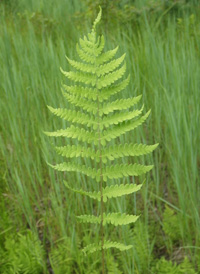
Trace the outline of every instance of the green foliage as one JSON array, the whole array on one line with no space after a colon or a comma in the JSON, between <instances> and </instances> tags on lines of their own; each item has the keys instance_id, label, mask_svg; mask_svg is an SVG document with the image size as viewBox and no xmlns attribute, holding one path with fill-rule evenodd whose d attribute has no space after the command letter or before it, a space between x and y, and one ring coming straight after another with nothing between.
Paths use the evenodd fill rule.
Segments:
<instances>
[{"instance_id":1,"label":"green foliage","mask_svg":"<svg viewBox=\"0 0 200 274\"><path fill-rule=\"evenodd\" d=\"M152 268L152 273L158 274L156 273L163 274L183 274L181 273L188 274L196 274L198 273L194 270L192 265L187 257L185 257L183 262L181 264L177 265L178 264L171 262L173 261L167 261L163 256L156 264L156 266Z\"/></svg>"},{"instance_id":2,"label":"green foliage","mask_svg":"<svg viewBox=\"0 0 200 274\"><path fill-rule=\"evenodd\" d=\"M194 269L192 264L188 258L189 257L185 257L183 261L180 265L180 273L189 274L197 274L196 270Z\"/></svg>"},{"instance_id":3,"label":"green foliage","mask_svg":"<svg viewBox=\"0 0 200 274\"><path fill-rule=\"evenodd\" d=\"M69 243L65 241L64 244L58 244L56 247L52 248L51 252L49 254L49 258L52 270L53 270L55 274L59 274L68 273L72 272L73 262L73 258L70 251L69 244Z\"/></svg>"},{"instance_id":4,"label":"green foliage","mask_svg":"<svg viewBox=\"0 0 200 274\"><path fill-rule=\"evenodd\" d=\"M122 274L124 273L119 270L119 265L115 259L114 256L111 255L107 257L107 273L110 274Z\"/></svg>"},{"instance_id":5,"label":"green foliage","mask_svg":"<svg viewBox=\"0 0 200 274\"><path fill-rule=\"evenodd\" d=\"M163 257L157 262L155 267L153 267L152 272L156 274L156 273L165 274L165 273L168 274L177 274L179 273L177 267L177 265L170 261L168 261Z\"/></svg>"},{"instance_id":6,"label":"green foliage","mask_svg":"<svg viewBox=\"0 0 200 274\"><path fill-rule=\"evenodd\" d=\"M132 223L134 223L138 218L138 216L132 215L128 215L124 213L123 214L119 213L111 213L105 214L104 212L103 217L103 225L110 224L114 225L115 226L122 225L126 225ZM82 216L77 216L77 217L80 221L81 222L95 223L100 224L101 222L101 216L96 216L98 217L91 215L80 215Z\"/></svg>"},{"instance_id":7,"label":"green foliage","mask_svg":"<svg viewBox=\"0 0 200 274\"><path fill-rule=\"evenodd\" d=\"M173 242L177 242L181 237L179 221L178 215L174 212L174 210L170 208L170 207L166 205L165 208L163 215L163 229L165 233L165 234L168 238L169 239Z\"/></svg>"},{"instance_id":8,"label":"green foliage","mask_svg":"<svg viewBox=\"0 0 200 274\"><path fill-rule=\"evenodd\" d=\"M148 228L143 222L140 221L136 223L136 224L133 231L132 230L133 237L132 235L133 240L134 252L134 257L135 269L138 271L135 273L148 273L149 270L153 260L152 251L154 242L152 241L151 243L149 235Z\"/></svg>"},{"instance_id":9,"label":"green foliage","mask_svg":"<svg viewBox=\"0 0 200 274\"><path fill-rule=\"evenodd\" d=\"M3 248L2 246L0 252L1 258L1 262L0 267L1 273L10 274L10 273L17 274L19 273L24 274L40 274L46 273L46 268L44 258L45 254L42 246L36 235L29 230L28 230L25 236L19 233L16 235L8 235L5 240Z\"/></svg>"},{"instance_id":10,"label":"green foliage","mask_svg":"<svg viewBox=\"0 0 200 274\"><path fill-rule=\"evenodd\" d=\"M70 241L65 239L60 243L59 243L52 247L52 248L49 254L49 259L51 267L54 273L57 274L73 273L75 270L75 273L80 274L78 273L89 274L99 274L100 270L99 265L99 255L96 260L93 253L93 255L89 257L89 252L91 252L91 249L88 250L88 256L86 257L80 256L80 253L76 253L76 251L72 249L72 247ZM119 265L117 259L112 254L108 254L107 259L106 257L107 267L107 273L110 274L122 274L122 273L119 269ZM79 245L78 247L77 251L79 249ZM87 264L90 263L90 265Z\"/></svg>"},{"instance_id":11,"label":"green foliage","mask_svg":"<svg viewBox=\"0 0 200 274\"><path fill-rule=\"evenodd\" d=\"M95 0L97 1L89 0L85 0L84 3L84 12L76 12L75 17L78 22L85 20L91 19L92 21L93 16L100 5L102 8L104 16L103 21L104 25L110 29L115 28L119 24L134 24L134 28L144 24L144 20L143 16L148 14L148 18L149 22L153 21L156 17L160 21L161 19L165 21L164 14L175 15L179 15L189 10L195 5L197 0L190 1L184 0L178 0L150 1L142 0L138 1L116 0Z\"/></svg>"},{"instance_id":12,"label":"green foliage","mask_svg":"<svg viewBox=\"0 0 200 274\"><path fill-rule=\"evenodd\" d=\"M61 137L59 136L75 139L80 142L76 145L70 145L63 147L56 147L56 151L66 158L89 157L95 162L99 163L97 167L92 168L82 164L78 164L72 160L52 166L55 169L61 171L73 171L81 173L96 180L100 185L98 192L87 192L81 189L75 189L66 184L68 188L91 198L101 201L101 208L103 208L103 203L111 198L129 194L135 192L140 189L141 185L119 185L103 188L103 183L109 181L109 179L117 179L129 176L138 176L151 170L153 166L147 166L139 164L111 164L112 161L125 156L137 156L151 153L158 145L149 146L141 144L131 144L119 145L117 138L136 128L144 122L149 115L150 111L138 118L142 112L143 107L139 110L133 110L130 108L139 101L140 97L121 100L110 101L107 100L113 95L123 90L128 83L127 81L119 83L123 76L126 70L126 65L124 62L125 55L113 60L118 48L103 53L104 45L105 44L103 35L96 37L96 26L99 22L101 18L101 9L93 25L92 31L84 39L80 39L80 44L76 46L77 52L82 62L73 61L67 57L68 61L74 70L69 72L61 71L72 83L79 83L79 85L64 86L65 91L64 95L70 104L78 109L73 110L48 107L51 112L69 122L78 124L78 126L72 125L65 129L61 129L54 132L46 132L47 136ZM138 216L118 212L106 214L102 212L100 216L90 215L83 215L76 217L82 222L94 223L103 226L107 224L111 224L115 226L133 223L138 219ZM129 249L131 245L125 246L123 244L102 239L102 243L89 245L82 250L85 252L92 252L115 247L121 251ZM90 145L86 148L82 143L84 142ZM115 145L110 145L111 141L115 141ZM127 110L124 112L119 112L122 110ZM108 101L104 104L102 101Z\"/></svg>"},{"instance_id":13,"label":"green foliage","mask_svg":"<svg viewBox=\"0 0 200 274\"><path fill-rule=\"evenodd\" d=\"M18 12L17 15L19 18L23 26L27 25L27 23L32 24L35 30L38 35L41 34L41 30L43 31L43 35L47 30L48 33L52 31L55 27L57 23L54 19L46 17L45 16L45 15L40 12L31 12L27 10L23 11L25 12Z\"/></svg>"}]
</instances>

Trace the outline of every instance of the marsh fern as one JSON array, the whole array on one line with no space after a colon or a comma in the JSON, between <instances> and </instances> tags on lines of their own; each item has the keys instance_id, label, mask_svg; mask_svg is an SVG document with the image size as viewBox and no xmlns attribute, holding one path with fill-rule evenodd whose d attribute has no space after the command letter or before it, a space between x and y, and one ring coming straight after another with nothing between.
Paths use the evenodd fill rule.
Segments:
<instances>
[{"instance_id":1,"label":"marsh fern","mask_svg":"<svg viewBox=\"0 0 200 274\"><path fill-rule=\"evenodd\" d=\"M51 112L57 116L71 123L69 127L52 132L46 132L47 136L58 137L65 137L78 140L78 144L62 146L55 148L58 154L68 159L65 162L52 166L55 170L69 172L79 172L93 179L99 187L98 191L89 191L74 188L70 182L64 182L67 188L95 200L100 203L101 213L99 216L89 215L76 216L80 222L99 224L101 228L101 239L99 244L92 244L84 247L83 251L92 253L101 249L103 257L105 249L116 248L122 251L127 250L133 246L128 245L108 239L104 239L104 226L109 225L118 226L133 223L138 219L138 216L115 212L105 213L105 204L109 199L131 194L139 190L143 184L125 184L105 185L109 180L144 174L152 169L153 165L142 165L137 163L131 164L118 163L122 157L133 156L138 156L151 153L158 145L132 144L118 144L117 139L124 134L133 130L144 123L151 111L143 114L143 106L139 109L132 109L140 100L141 96L125 99L112 99L128 86L130 76L124 77L126 71L125 54L118 58L114 58L117 52L118 47L103 53L105 43L104 36L97 36L96 31L96 26L99 22L101 18L101 8L89 35L79 40L76 49L80 61L74 61L67 57L67 59L73 70L69 71L60 70L69 80L72 85L63 85L63 94L67 101L72 105L73 109L58 108L48 107ZM72 161L78 157L90 159L94 164L90 167Z\"/></svg>"}]
</instances>

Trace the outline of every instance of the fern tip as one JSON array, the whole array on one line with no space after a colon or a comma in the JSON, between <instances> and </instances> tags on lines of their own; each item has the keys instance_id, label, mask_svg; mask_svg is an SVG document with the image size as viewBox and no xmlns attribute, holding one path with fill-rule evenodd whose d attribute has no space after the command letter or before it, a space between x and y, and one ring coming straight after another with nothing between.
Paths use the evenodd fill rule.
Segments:
<instances>
[{"instance_id":1,"label":"fern tip","mask_svg":"<svg viewBox=\"0 0 200 274\"><path fill-rule=\"evenodd\" d=\"M100 22L102 14L102 9L100 5L99 8L100 10L93 24L92 31L93 32L95 32L96 25Z\"/></svg>"},{"instance_id":2,"label":"fern tip","mask_svg":"<svg viewBox=\"0 0 200 274\"><path fill-rule=\"evenodd\" d=\"M51 106L47 105L47 108L51 111L53 108Z\"/></svg>"}]
</instances>

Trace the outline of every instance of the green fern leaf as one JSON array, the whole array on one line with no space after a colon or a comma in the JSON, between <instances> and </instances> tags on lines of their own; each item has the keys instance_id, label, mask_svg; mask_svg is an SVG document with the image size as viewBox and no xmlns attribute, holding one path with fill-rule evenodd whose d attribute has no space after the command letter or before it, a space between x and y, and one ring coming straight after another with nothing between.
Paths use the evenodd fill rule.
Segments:
<instances>
[{"instance_id":1,"label":"green fern leaf","mask_svg":"<svg viewBox=\"0 0 200 274\"><path fill-rule=\"evenodd\" d=\"M77 139L84 142L91 143L94 141L96 143L98 139L98 134L93 132L86 131L85 129L81 128L81 129L72 125L68 128L67 129L63 129L53 132L44 132L47 136L54 137L66 137L70 138Z\"/></svg>"},{"instance_id":2,"label":"green fern leaf","mask_svg":"<svg viewBox=\"0 0 200 274\"><path fill-rule=\"evenodd\" d=\"M100 141L102 142L100 143L104 146L106 145L106 141L111 141L111 140L116 138L124 134L129 131L133 130L134 129L140 125L146 120L150 113L150 111L143 116L137 120L135 121L129 121L113 127L112 129L106 130L103 133L103 135Z\"/></svg>"},{"instance_id":3,"label":"green fern leaf","mask_svg":"<svg viewBox=\"0 0 200 274\"><path fill-rule=\"evenodd\" d=\"M111 50L108 51L99 56L96 60L96 62L98 66L103 64L104 63L105 63L111 60L115 55L116 54L119 47L117 46L115 49Z\"/></svg>"},{"instance_id":4,"label":"green fern leaf","mask_svg":"<svg viewBox=\"0 0 200 274\"><path fill-rule=\"evenodd\" d=\"M140 217L135 215L130 215L118 213L110 213L106 215L104 212L103 217L103 225L110 224L115 225L113 226L125 225L136 222L136 220ZM88 215L80 215L82 216L77 216L80 222L87 223L93 223L100 224L101 222L101 214L100 216Z\"/></svg>"},{"instance_id":5,"label":"green fern leaf","mask_svg":"<svg viewBox=\"0 0 200 274\"><path fill-rule=\"evenodd\" d=\"M108 199L112 198L121 197L121 196L134 193L140 190L142 186L142 184L137 185L135 184L121 184L119 185L112 185L108 187L108 186L105 188L103 188L103 201L106 202L107 202ZM100 191L98 192L94 191L92 192L88 192L81 189L77 189L71 188L67 182L64 182L65 186L69 189L75 192L89 197L96 200L101 201L101 195Z\"/></svg>"},{"instance_id":6,"label":"green fern leaf","mask_svg":"<svg viewBox=\"0 0 200 274\"><path fill-rule=\"evenodd\" d=\"M66 56L66 58L70 64L72 66L76 69L82 71L83 73L87 72L85 73L90 73L94 74L96 73L95 69L97 68L93 65L91 65L78 62L70 59Z\"/></svg>"},{"instance_id":7,"label":"green fern leaf","mask_svg":"<svg viewBox=\"0 0 200 274\"><path fill-rule=\"evenodd\" d=\"M97 121L90 116L86 114L82 113L79 111L70 111L72 110L58 108L56 109L49 106L48 105L49 110L54 114L68 121L84 125L86 125L89 127L93 126L94 127L96 128L97 126Z\"/></svg>"},{"instance_id":8,"label":"green fern leaf","mask_svg":"<svg viewBox=\"0 0 200 274\"><path fill-rule=\"evenodd\" d=\"M128 250L134 246L130 245L126 245L116 242L108 241L104 241L103 249L106 250L106 249L115 248L121 251L125 251ZM93 244L91 244L87 246L82 250L85 254L86 256L86 253L93 253L101 250L102 248L100 242L99 245Z\"/></svg>"},{"instance_id":9,"label":"green fern leaf","mask_svg":"<svg viewBox=\"0 0 200 274\"><path fill-rule=\"evenodd\" d=\"M115 226L124 225L125 225L136 222L139 217L140 216L125 214L124 212L123 214L119 213L108 213L107 215L105 214L104 216L103 225L109 224L109 223Z\"/></svg>"},{"instance_id":10,"label":"green fern leaf","mask_svg":"<svg viewBox=\"0 0 200 274\"><path fill-rule=\"evenodd\" d=\"M120 79L124 74L126 70L126 64L124 64L121 68L113 72L108 74L105 76L101 76L97 82L97 88L100 89L104 87L110 86L112 84L116 81Z\"/></svg>"},{"instance_id":11,"label":"green fern leaf","mask_svg":"<svg viewBox=\"0 0 200 274\"><path fill-rule=\"evenodd\" d=\"M105 241L104 243L104 247L103 247L104 249L115 248L119 249L120 251L124 251L129 249L133 247L132 245L126 245L116 242L109 241Z\"/></svg>"},{"instance_id":12,"label":"green fern leaf","mask_svg":"<svg viewBox=\"0 0 200 274\"><path fill-rule=\"evenodd\" d=\"M69 93L71 94L69 95L80 97L78 98L83 97L84 97L88 99L96 101L94 100L96 100L98 96L97 89L87 87L87 88L80 86L76 86L78 85L71 86L63 85L63 88ZM63 91L63 95L65 94Z\"/></svg>"},{"instance_id":13,"label":"green fern leaf","mask_svg":"<svg viewBox=\"0 0 200 274\"><path fill-rule=\"evenodd\" d=\"M138 176L142 174L144 174L149 171L153 168L153 165L146 166L138 164L134 163L136 164L125 164L110 166L105 167L102 172L103 180L106 181L107 181L108 177L110 179L114 179L131 176Z\"/></svg>"},{"instance_id":14,"label":"green fern leaf","mask_svg":"<svg viewBox=\"0 0 200 274\"><path fill-rule=\"evenodd\" d=\"M91 85L94 86L95 86L96 82L96 76L92 74L88 74L80 72L72 72L74 71L67 72L63 70L62 69L61 67L60 69L63 74L64 75L71 80L75 82L78 82Z\"/></svg>"},{"instance_id":15,"label":"green fern leaf","mask_svg":"<svg viewBox=\"0 0 200 274\"><path fill-rule=\"evenodd\" d=\"M60 155L69 158L78 157L91 158L92 160L96 160L98 163L100 160L100 152L99 150L95 151L91 148L87 148L80 145L66 145L68 146L60 147L55 147L56 152Z\"/></svg>"},{"instance_id":16,"label":"green fern leaf","mask_svg":"<svg viewBox=\"0 0 200 274\"><path fill-rule=\"evenodd\" d=\"M98 76L102 76L113 71L122 63L124 59L126 54L123 54L121 57L108 63L104 65L99 66L99 68L97 72L97 76L100 77Z\"/></svg>"},{"instance_id":17,"label":"green fern leaf","mask_svg":"<svg viewBox=\"0 0 200 274\"><path fill-rule=\"evenodd\" d=\"M118 158L126 156L139 156L151 153L151 152L157 148L158 144L147 146L149 145L141 144L127 144L121 145L121 144L117 146L111 146L107 148L102 149L102 153L100 158L100 151L98 150L95 151L91 148L87 148L80 145L69 145L62 147L55 147L56 152L60 155L69 158L77 157L81 157L90 158L98 162L99 162L101 157L104 164L108 161L106 160L111 160L111 161Z\"/></svg>"},{"instance_id":18,"label":"green fern leaf","mask_svg":"<svg viewBox=\"0 0 200 274\"><path fill-rule=\"evenodd\" d=\"M119 184L121 185L117 185L107 186L107 187L103 189L103 200L105 203L108 199L112 198L121 197L121 196L134 193L140 190L142 186L142 184L137 185L135 184Z\"/></svg>"},{"instance_id":19,"label":"green fern leaf","mask_svg":"<svg viewBox=\"0 0 200 274\"><path fill-rule=\"evenodd\" d=\"M74 192L87 196L93 199L95 199L99 201L101 200L101 196L100 192L95 192L97 191L92 192L88 192L81 189L75 189L69 186L69 185L65 180L64 183L66 187Z\"/></svg>"},{"instance_id":20,"label":"green fern leaf","mask_svg":"<svg viewBox=\"0 0 200 274\"><path fill-rule=\"evenodd\" d=\"M86 111L95 115L98 111L98 109L96 105L95 103L94 105L94 102L80 98L77 96L72 96L65 92L63 92L64 97L72 104L80 108L81 108Z\"/></svg>"},{"instance_id":21,"label":"green fern leaf","mask_svg":"<svg viewBox=\"0 0 200 274\"><path fill-rule=\"evenodd\" d=\"M50 166L56 170L63 171L74 171L82 173L92 178L96 178L97 182L99 181L101 176L102 176L104 181L106 182L109 177L109 179L113 179L120 178L130 176L138 176L147 172L151 170L153 167L152 165L148 166L141 165L137 164L124 164L107 167L102 171L102 175L100 175L100 169L96 170L91 168L92 167L87 167L83 165L79 165L72 163L67 163L65 162L60 164L54 165L49 164Z\"/></svg>"},{"instance_id":22,"label":"green fern leaf","mask_svg":"<svg viewBox=\"0 0 200 274\"><path fill-rule=\"evenodd\" d=\"M121 91L126 88L126 87L129 83L130 79L130 74L126 79L119 83L115 85L109 86L109 88L107 88L101 89L101 94L100 92L98 96L99 102L103 102L104 100L108 100L111 96L116 94L120 92ZM100 115L101 117L101 114Z\"/></svg>"},{"instance_id":23,"label":"green fern leaf","mask_svg":"<svg viewBox=\"0 0 200 274\"><path fill-rule=\"evenodd\" d=\"M136 110L129 112L123 112L117 113L111 116L107 116L103 118L101 124L100 123L100 128L103 129L103 127L109 127L111 125L116 125L122 122L130 120L138 116L142 113L143 109L143 106L140 110Z\"/></svg>"},{"instance_id":24,"label":"green fern leaf","mask_svg":"<svg viewBox=\"0 0 200 274\"><path fill-rule=\"evenodd\" d=\"M102 154L101 156L104 163L108 162L107 161L107 159L112 160L122 157L127 156L139 156L151 153L151 152L157 148L158 144L153 145L137 144L125 144L123 145L121 144L117 146L111 146L102 150Z\"/></svg>"},{"instance_id":25,"label":"green fern leaf","mask_svg":"<svg viewBox=\"0 0 200 274\"><path fill-rule=\"evenodd\" d=\"M111 113L112 112L118 110L122 110L127 109L133 106L137 103L138 103L141 98L141 96L136 96L138 97L135 97L127 99L117 99L117 100L110 103L104 104L103 105L101 109L99 111L100 116Z\"/></svg>"},{"instance_id":26,"label":"green fern leaf","mask_svg":"<svg viewBox=\"0 0 200 274\"><path fill-rule=\"evenodd\" d=\"M69 162L67 163L65 162L60 164L54 165L49 164L49 166L50 166L56 170L61 171L75 172L79 172L90 177L94 179L95 177L99 182L100 178L100 168L99 170L95 170L94 168L89 167L89 168L84 165L79 165Z\"/></svg>"}]
</instances>

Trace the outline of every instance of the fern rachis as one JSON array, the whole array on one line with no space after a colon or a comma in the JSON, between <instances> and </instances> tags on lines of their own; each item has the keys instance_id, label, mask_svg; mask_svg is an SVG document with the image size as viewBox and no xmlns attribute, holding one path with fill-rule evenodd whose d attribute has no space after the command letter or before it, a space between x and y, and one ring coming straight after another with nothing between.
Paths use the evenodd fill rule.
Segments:
<instances>
[{"instance_id":1,"label":"fern rachis","mask_svg":"<svg viewBox=\"0 0 200 274\"><path fill-rule=\"evenodd\" d=\"M78 140L78 145L70 145L59 147L55 147L57 153L63 156L68 160L62 163L52 166L55 170L79 172L96 180L99 185L99 189L92 192L74 188L67 182L65 182L66 187L71 190L96 200L100 202L101 212L99 216L91 215L85 215L77 216L78 221L100 224L101 228L101 243L87 246L82 250L86 253L101 250L102 254L102 273L104 273L104 250L110 248L118 248L120 251L127 250L132 246L104 239L104 225L111 224L115 226L133 223L138 219L138 216L115 212L105 214L104 208L108 199L130 194L140 190L142 185L125 184L106 186L105 183L109 180L132 176L138 176L151 170L153 166L148 166L137 164L119 164L111 162L122 157L132 156L136 157L150 153L158 146L156 145L132 144L113 144L117 138L143 124L149 115L150 111L140 117L144 107L135 110L131 108L140 101L141 96L125 99L112 100L112 96L120 92L128 85L129 77L121 80L126 71L125 54L116 59L113 59L119 47L103 53L105 41L103 36L96 38L96 26L99 22L101 18L101 9L93 25L91 33L79 40L80 44L76 48L81 61L76 61L72 60L67 57L68 62L76 70L68 72L60 71L75 85L64 85L62 93L75 110L48 107L53 114L74 124L65 129L60 129L54 132L46 132L47 135L57 137L67 137L73 139ZM79 157L84 158L88 158L95 163L98 168L92 168L82 164L78 164L71 160Z\"/></svg>"}]
</instances>

